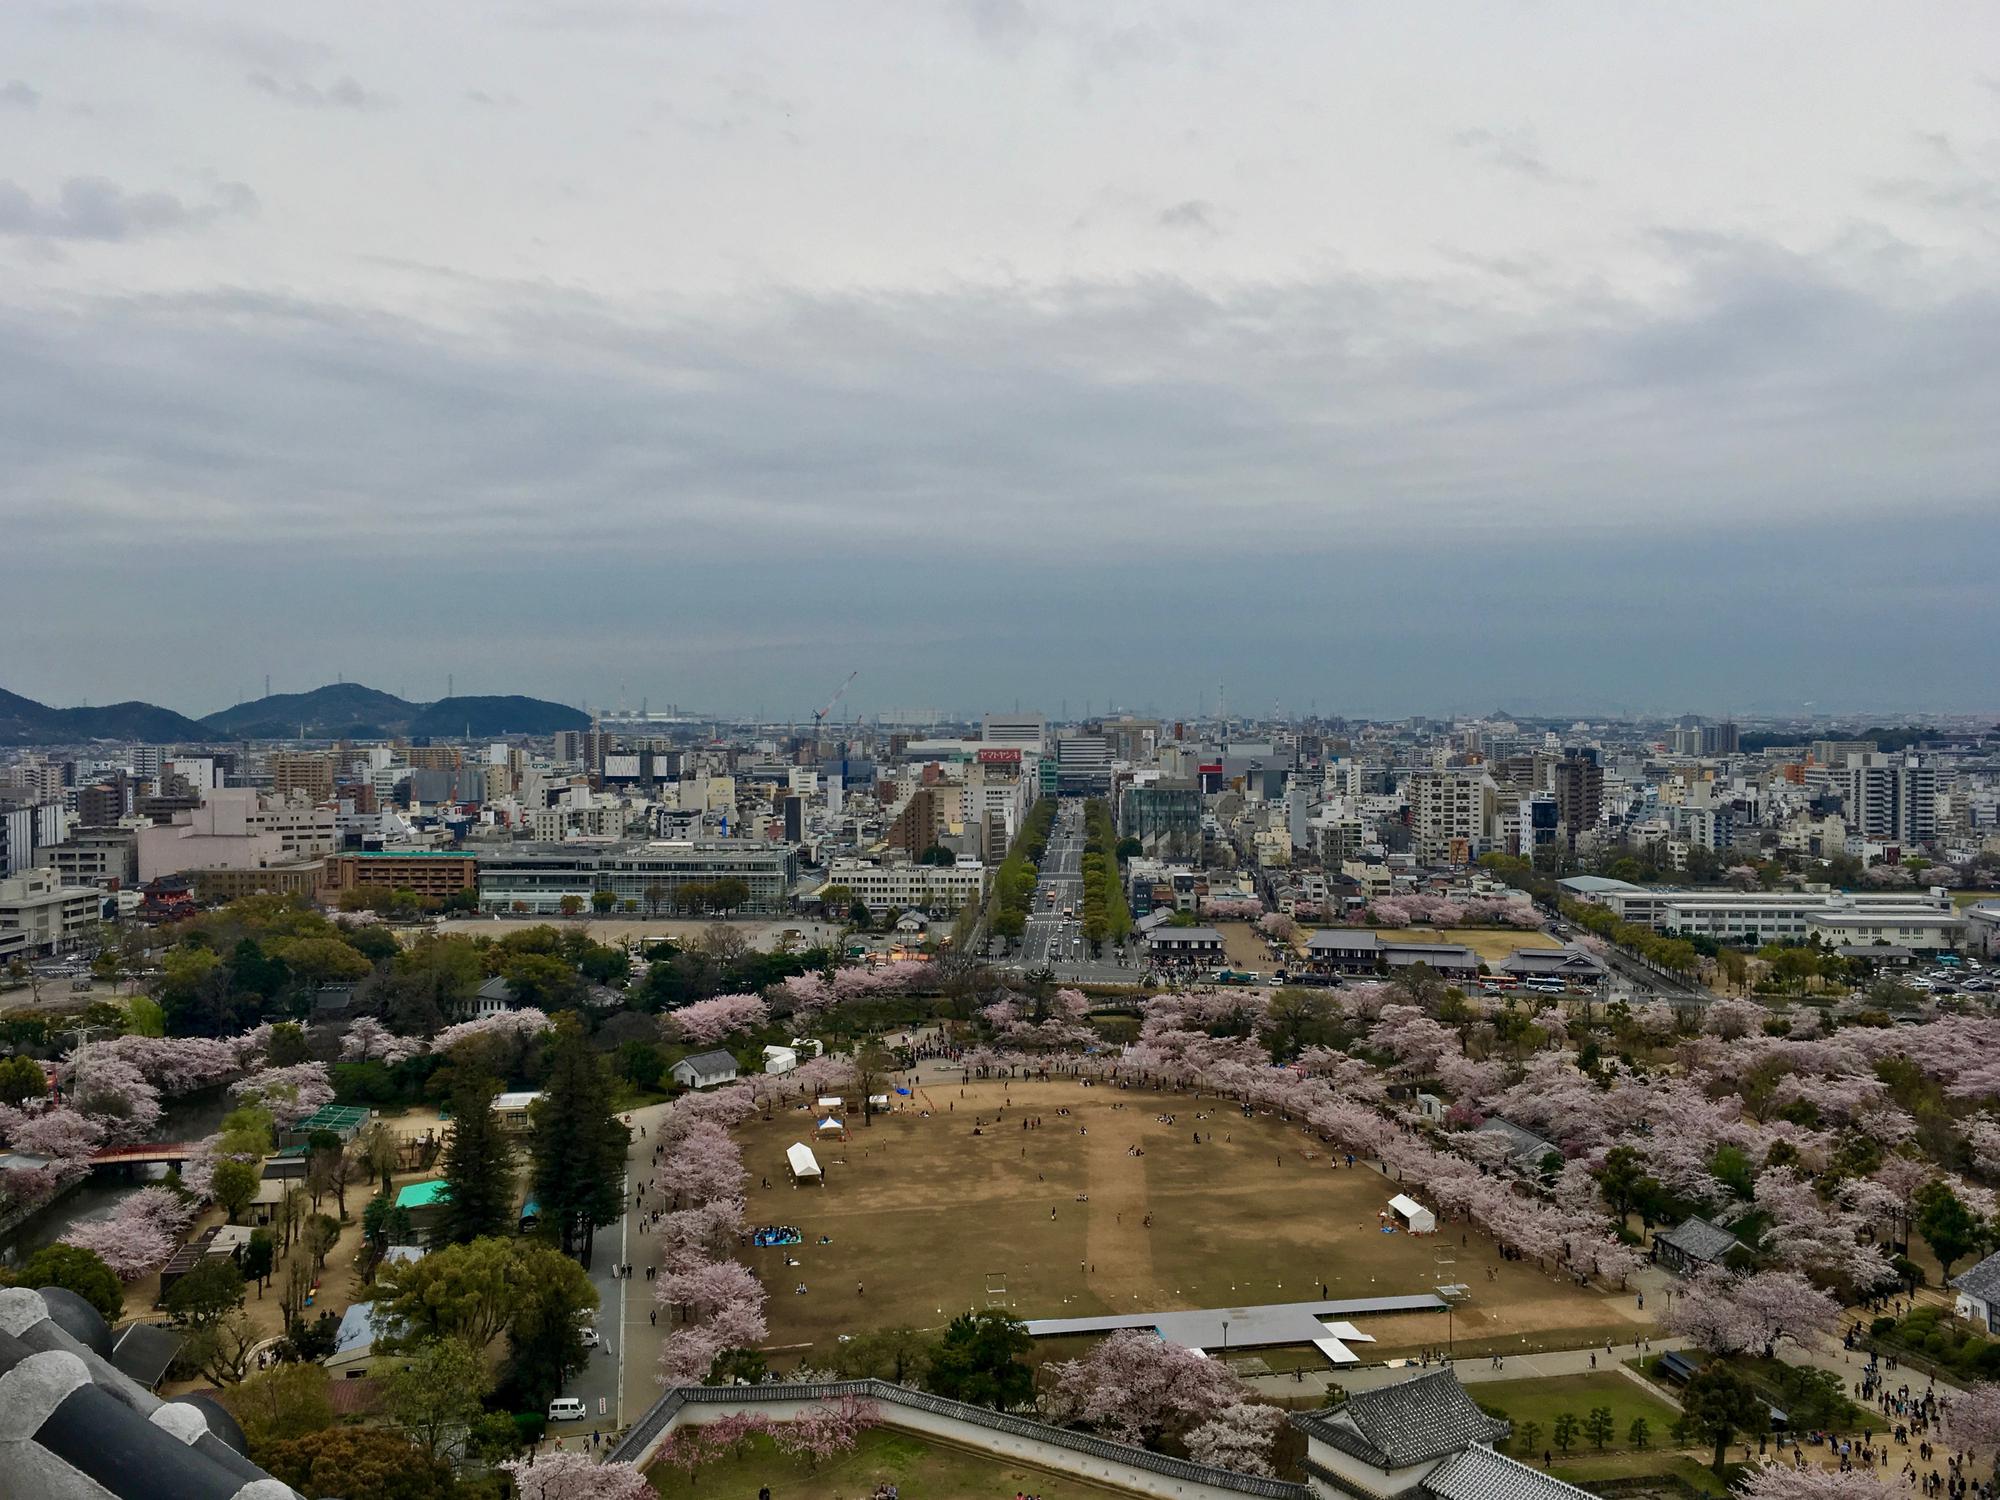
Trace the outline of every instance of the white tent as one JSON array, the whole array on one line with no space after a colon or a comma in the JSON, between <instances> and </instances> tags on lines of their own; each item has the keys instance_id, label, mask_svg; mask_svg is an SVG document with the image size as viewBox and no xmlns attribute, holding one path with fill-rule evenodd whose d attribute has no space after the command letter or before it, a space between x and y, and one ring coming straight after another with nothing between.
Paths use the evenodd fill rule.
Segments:
<instances>
[{"instance_id":1,"label":"white tent","mask_svg":"<svg viewBox=\"0 0 2000 1500\"><path fill-rule=\"evenodd\" d=\"M818 1130L823 1133L845 1133L844 1123L837 1118L828 1117L819 1121Z\"/></svg>"},{"instance_id":2,"label":"white tent","mask_svg":"<svg viewBox=\"0 0 2000 1500\"><path fill-rule=\"evenodd\" d=\"M816 1099L816 1107L823 1111L840 1110L843 1106L843 1099L839 1096L824 1096Z\"/></svg>"},{"instance_id":3,"label":"white tent","mask_svg":"<svg viewBox=\"0 0 2000 1500\"><path fill-rule=\"evenodd\" d=\"M764 1048L764 1070L767 1075L781 1075L795 1070L799 1064L796 1052L791 1048L772 1045Z\"/></svg>"},{"instance_id":4,"label":"white tent","mask_svg":"<svg viewBox=\"0 0 2000 1500\"><path fill-rule=\"evenodd\" d=\"M887 1094L870 1095L867 1102L871 1108L878 1110L887 1110L890 1106L890 1098Z\"/></svg>"},{"instance_id":5,"label":"white tent","mask_svg":"<svg viewBox=\"0 0 2000 1500\"><path fill-rule=\"evenodd\" d=\"M795 1182L813 1181L823 1183L823 1174L812 1150L803 1143L793 1143L787 1150L787 1159Z\"/></svg>"},{"instance_id":6,"label":"white tent","mask_svg":"<svg viewBox=\"0 0 2000 1500\"><path fill-rule=\"evenodd\" d=\"M1389 1201L1388 1208L1406 1224L1410 1234L1427 1234L1436 1232L1436 1223L1434 1213L1406 1195L1399 1194Z\"/></svg>"}]
</instances>

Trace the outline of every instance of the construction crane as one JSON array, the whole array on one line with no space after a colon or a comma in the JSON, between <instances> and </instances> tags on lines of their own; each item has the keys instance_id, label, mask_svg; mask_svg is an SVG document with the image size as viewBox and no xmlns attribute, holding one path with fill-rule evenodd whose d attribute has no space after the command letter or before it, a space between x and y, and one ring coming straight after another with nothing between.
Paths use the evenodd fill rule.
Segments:
<instances>
[{"instance_id":1,"label":"construction crane","mask_svg":"<svg viewBox=\"0 0 2000 1500\"><path fill-rule=\"evenodd\" d=\"M835 706L858 675L858 669L849 673L847 677L840 685L824 707L815 711L812 716L814 737L817 741L824 719Z\"/></svg>"}]
</instances>

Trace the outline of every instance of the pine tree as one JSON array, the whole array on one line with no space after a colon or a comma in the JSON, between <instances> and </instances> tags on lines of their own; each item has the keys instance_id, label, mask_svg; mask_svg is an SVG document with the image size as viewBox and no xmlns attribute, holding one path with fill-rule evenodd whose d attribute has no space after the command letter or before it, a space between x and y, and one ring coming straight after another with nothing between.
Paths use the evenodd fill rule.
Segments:
<instances>
[{"instance_id":1,"label":"pine tree","mask_svg":"<svg viewBox=\"0 0 2000 1500\"><path fill-rule=\"evenodd\" d=\"M530 1152L533 1164L534 1191L545 1221L559 1227L562 1251L588 1259L596 1226L616 1221L623 1208L623 1176L628 1133L612 1112L612 1078L603 1060L589 1049L580 1027L571 1019L559 1022L551 1054L551 1068L543 1095L531 1108Z\"/></svg>"},{"instance_id":2,"label":"pine tree","mask_svg":"<svg viewBox=\"0 0 2000 1500\"><path fill-rule=\"evenodd\" d=\"M440 1223L445 1241L464 1244L481 1237L505 1234L514 1224L514 1175L513 1148L491 1103L498 1089L491 1079L475 1076L464 1079L451 1093L452 1134L444 1156L444 1177L450 1190Z\"/></svg>"}]
</instances>

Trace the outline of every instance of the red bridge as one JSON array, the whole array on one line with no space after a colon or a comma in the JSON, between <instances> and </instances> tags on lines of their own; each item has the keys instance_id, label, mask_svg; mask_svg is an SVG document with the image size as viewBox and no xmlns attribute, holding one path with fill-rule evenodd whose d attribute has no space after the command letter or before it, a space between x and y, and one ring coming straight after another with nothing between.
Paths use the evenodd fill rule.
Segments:
<instances>
[{"instance_id":1,"label":"red bridge","mask_svg":"<svg viewBox=\"0 0 2000 1500\"><path fill-rule=\"evenodd\" d=\"M153 1142L101 1148L93 1153L90 1159L92 1165L134 1165L160 1163L177 1165L186 1161L199 1148L200 1142Z\"/></svg>"}]
</instances>

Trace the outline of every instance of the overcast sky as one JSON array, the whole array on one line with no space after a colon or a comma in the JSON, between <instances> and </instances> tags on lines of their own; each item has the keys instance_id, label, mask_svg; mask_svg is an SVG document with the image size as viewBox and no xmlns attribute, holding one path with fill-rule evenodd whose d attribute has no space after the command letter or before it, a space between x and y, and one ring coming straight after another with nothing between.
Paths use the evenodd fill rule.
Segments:
<instances>
[{"instance_id":1,"label":"overcast sky","mask_svg":"<svg viewBox=\"0 0 2000 1500\"><path fill-rule=\"evenodd\" d=\"M1211 707L1342 710L2000 708L2000 9L1978 4L1227 3L517 0L310 4L12 0L0 8L0 686L60 704L140 696L194 713L343 676L423 699L466 690L803 714L855 667L854 708Z\"/></svg>"}]
</instances>

